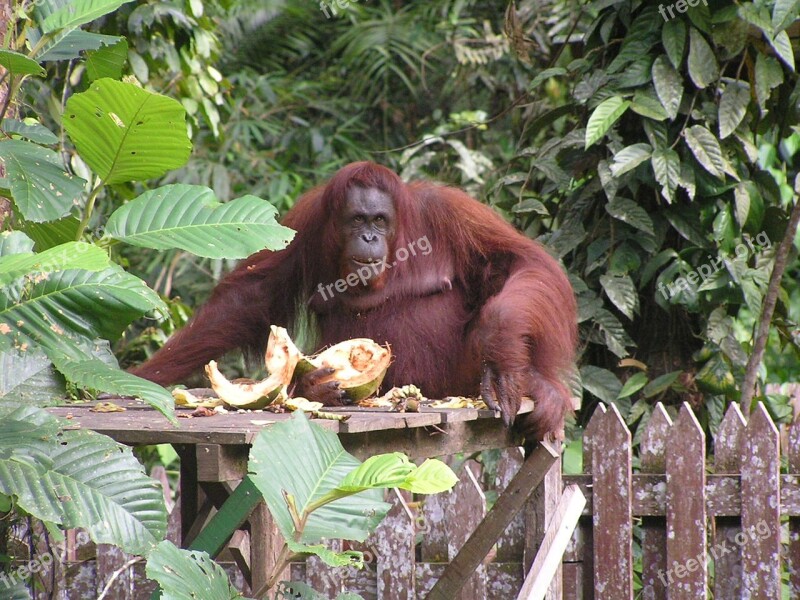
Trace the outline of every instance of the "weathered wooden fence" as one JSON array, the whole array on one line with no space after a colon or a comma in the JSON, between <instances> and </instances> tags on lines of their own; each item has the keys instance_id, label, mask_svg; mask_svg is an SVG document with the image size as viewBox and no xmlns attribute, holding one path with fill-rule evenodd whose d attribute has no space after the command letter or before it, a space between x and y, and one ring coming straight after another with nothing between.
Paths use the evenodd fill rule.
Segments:
<instances>
[{"instance_id":1,"label":"weathered wooden fence","mask_svg":"<svg viewBox=\"0 0 800 600\"><path fill-rule=\"evenodd\" d=\"M713 442L707 440L688 404L682 407L673 421L663 406L657 405L641 433L638 461L633 459L631 434L615 407L597 409L584 433L584 474L562 476L558 463L534 494L527 509L515 519L482 565L464 587L460 599L515 599L565 485L578 484L589 502L547 598L571 600L627 600L634 597L635 550L641 549L641 597L647 600L703 599L711 589L716 599L781 599L781 573L788 573L789 598L800 598L800 423L779 431L760 404L747 421L736 406L730 407ZM504 450L493 468L470 459L460 465L460 481L452 492L419 500L394 491L387 496L393 506L387 518L365 544L349 546L366 552L366 569L332 570L316 559L291 566L291 579L305 580L329 598L344 590L357 592L367 599L422 599L486 512L487 502L503 490L523 461L520 450ZM56 574L45 571L41 578L46 589L57 588L56 599L95 598L113 576L106 598L121 600L147 598L151 587L146 586L141 563L125 564L129 557L76 542L58 553ZM247 593L243 579L237 571L237 583ZM178 524L181 518L173 512L170 523ZM179 527L171 527L173 539Z\"/></svg>"}]
</instances>

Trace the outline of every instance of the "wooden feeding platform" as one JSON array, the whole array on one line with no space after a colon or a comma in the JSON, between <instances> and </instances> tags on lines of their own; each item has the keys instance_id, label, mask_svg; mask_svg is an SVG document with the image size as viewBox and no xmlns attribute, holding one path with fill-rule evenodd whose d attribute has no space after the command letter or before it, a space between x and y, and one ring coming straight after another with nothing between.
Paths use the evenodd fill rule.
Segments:
<instances>
[{"instance_id":1,"label":"wooden feeding platform","mask_svg":"<svg viewBox=\"0 0 800 600\"><path fill-rule=\"evenodd\" d=\"M91 429L130 446L172 444L180 457L180 541L182 546L206 551L213 556L228 549L252 590L261 587L272 569L282 542L264 502L247 475L247 463L250 447L261 430L275 423L292 418L290 414L265 411L229 412L206 417L192 416L193 409L177 408L178 424L174 425L149 406L134 400L118 400L114 403L126 410L117 412L94 412L92 404L55 407L48 412L69 420L75 428ZM471 408L432 408L421 405L418 412L396 412L383 408L329 407L325 411L347 416L347 420L313 419L316 424L337 434L346 450L362 460L376 454L401 451L414 460L462 453L471 454L485 450L518 447L524 442L519 435L505 426L498 412ZM454 596L486 557L493 545L547 473L558 470L558 452L547 445L540 445L499 497L495 505L444 571L429 598L449 598Z\"/></svg>"}]
</instances>

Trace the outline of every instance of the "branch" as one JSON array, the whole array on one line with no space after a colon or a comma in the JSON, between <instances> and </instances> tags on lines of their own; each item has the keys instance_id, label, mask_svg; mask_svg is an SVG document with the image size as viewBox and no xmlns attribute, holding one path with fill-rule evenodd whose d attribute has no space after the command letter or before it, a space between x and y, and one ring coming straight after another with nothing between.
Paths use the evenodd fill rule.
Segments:
<instances>
[{"instance_id":1,"label":"branch","mask_svg":"<svg viewBox=\"0 0 800 600\"><path fill-rule=\"evenodd\" d=\"M750 406L754 395L758 370L762 361L771 323L788 257L800 219L800 199L798 199L794 206L783 238L777 252L764 302L762 313L755 339L752 353L747 364L740 403L742 412L747 417L750 413ZM800 174L795 181L795 189L800 194Z\"/></svg>"}]
</instances>

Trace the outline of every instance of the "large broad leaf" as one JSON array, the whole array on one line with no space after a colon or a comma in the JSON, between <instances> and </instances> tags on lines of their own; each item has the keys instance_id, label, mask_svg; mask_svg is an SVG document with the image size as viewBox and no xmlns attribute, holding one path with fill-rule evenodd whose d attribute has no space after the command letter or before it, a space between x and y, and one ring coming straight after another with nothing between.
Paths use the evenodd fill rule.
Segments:
<instances>
[{"instance_id":1,"label":"large broad leaf","mask_svg":"<svg viewBox=\"0 0 800 600\"><path fill-rule=\"evenodd\" d=\"M133 84L106 79L101 79L92 83L86 92L73 95L67 102L63 119L64 127L75 145L81 157L105 183L119 183L158 177L170 170L182 166L188 158L191 148L185 121L185 111L180 103L173 99L149 92Z\"/></svg>"},{"instance_id":2,"label":"large broad leaf","mask_svg":"<svg viewBox=\"0 0 800 600\"><path fill-rule=\"evenodd\" d=\"M651 235L654 235L654 228L652 219L644 208L632 200L620 197L616 197L614 200L606 204L606 211L615 218Z\"/></svg>"},{"instance_id":3,"label":"large broad leaf","mask_svg":"<svg viewBox=\"0 0 800 600\"><path fill-rule=\"evenodd\" d=\"M581 377L584 388L597 397L607 403L611 404L617 399L622 389L622 384L614 373L605 369L589 365L580 368Z\"/></svg>"},{"instance_id":4,"label":"large broad leaf","mask_svg":"<svg viewBox=\"0 0 800 600\"><path fill-rule=\"evenodd\" d=\"M35 16L37 24L42 33L48 33L60 29L73 29L114 11L122 5L132 0L38 0L34 5L36 7Z\"/></svg>"},{"instance_id":5,"label":"large broad leaf","mask_svg":"<svg viewBox=\"0 0 800 600\"><path fill-rule=\"evenodd\" d=\"M719 75L719 65L713 51L701 33L692 26L690 29L690 45L688 63L690 77L696 86L701 89L706 87L718 79Z\"/></svg>"},{"instance_id":6,"label":"large broad leaf","mask_svg":"<svg viewBox=\"0 0 800 600\"><path fill-rule=\"evenodd\" d=\"M624 114L631 102L624 100L620 96L615 96L604 101L596 107L589 119L586 127L585 138L585 148L589 147L601 139L615 122Z\"/></svg>"},{"instance_id":7,"label":"large broad leaf","mask_svg":"<svg viewBox=\"0 0 800 600\"><path fill-rule=\"evenodd\" d=\"M56 372L46 354L39 349L27 349L26 351L18 350L12 350L5 352L0 352L0 409L11 406L51 406L63 403L65 395L64 378Z\"/></svg>"},{"instance_id":8,"label":"large broad leaf","mask_svg":"<svg viewBox=\"0 0 800 600\"><path fill-rule=\"evenodd\" d=\"M86 65L86 70L90 81L105 78L120 79L122 75L124 65L127 60L128 52L128 45L127 40L122 39L115 44L106 46L99 49L87 52Z\"/></svg>"},{"instance_id":9,"label":"large broad leaf","mask_svg":"<svg viewBox=\"0 0 800 600\"><path fill-rule=\"evenodd\" d=\"M281 532L286 539L294 539L294 525L284 497L284 492L291 495L299 513L303 513L310 505L327 494L342 482L347 474L362 463L345 451L335 434L311 423L299 410L291 419L278 423L262 431L254 442L250 455L250 467L253 481L261 492ZM389 507L382 499L382 490L369 490L325 505L309 515L300 543L315 543L322 539L347 539L363 541L384 517Z\"/></svg>"},{"instance_id":10,"label":"large broad leaf","mask_svg":"<svg viewBox=\"0 0 800 600\"><path fill-rule=\"evenodd\" d=\"M710 173L719 178L724 178L725 162L723 158L722 151L717 138L708 130L700 125L693 125L684 131L686 142L698 162Z\"/></svg>"},{"instance_id":11,"label":"large broad leaf","mask_svg":"<svg viewBox=\"0 0 800 600\"><path fill-rule=\"evenodd\" d=\"M772 39L770 39L770 43L778 56L793 72L795 70L794 47L788 34L786 31L781 31Z\"/></svg>"},{"instance_id":12,"label":"large broad leaf","mask_svg":"<svg viewBox=\"0 0 800 600\"><path fill-rule=\"evenodd\" d=\"M64 354L62 350L58 351L49 350L48 354L56 368L71 382L83 388L125 396L133 396L141 399L160 412L171 422L177 425L177 420L174 414L174 400L171 394L161 386L133 375L122 370L115 365L110 365L95 357L80 353L73 352L69 355Z\"/></svg>"},{"instance_id":13,"label":"large broad leaf","mask_svg":"<svg viewBox=\"0 0 800 600\"><path fill-rule=\"evenodd\" d=\"M24 408L4 413L0 419L0 492L14 497L20 508L38 518L58 524L65 528L84 527L96 543L116 544L129 553L146 554L165 535L167 514L160 485L144 474L141 465L129 449L104 436L88 430L62 429L58 420L40 409Z\"/></svg>"},{"instance_id":14,"label":"large broad leaf","mask_svg":"<svg viewBox=\"0 0 800 600\"><path fill-rule=\"evenodd\" d=\"M167 312L161 299L139 279L126 273L117 266L99 271L69 270L30 279L22 278L0 290L0 349L4 350L26 343L38 343L51 350L59 351L63 346L63 333L68 332L91 339L98 338L115 339L129 323L143 314L155 309Z\"/></svg>"},{"instance_id":15,"label":"large broad leaf","mask_svg":"<svg viewBox=\"0 0 800 600\"><path fill-rule=\"evenodd\" d=\"M148 557L146 568L147 577L158 582L162 589L161 600L189 600L193 599L214 600L228 600L245 599L231 584L225 571L204 552L185 550L179 548L166 539L158 544Z\"/></svg>"},{"instance_id":16,"label":"large broad leaf","mask_svg":"<svg viewBox=\"0 0 800 600\"><path fill-rule=\"evenodd\" d=\"M20 53L6 49L0 49L0 66L4 67L13 75L31 75L44 76L46 73L45 69L35 61Z\"/></svg>"},{"instance_id":17,"label":"large broad leaf","mask_svg":"<svg viewBox=\"0 0 800 600\"><path fill-rule=\"evenodd\" d=\"M162 250L179 248L200 256L211 258L243 258L265 248L274 250L284 248L294 235L293 231L276 223L275 218L277 211L271 204L254 196L246 196L223 204L219 203L211 189L201 186L174 184L146 192L115 211L108 220L106 234L133 245Z\"/></svg>"},{"instance_id":18,"label":"large broad leaf","mask_svg":"<svg viewBox=\"0 0 800 600\"><path fill-rule=\"evenodd\" d=\"M766 105L772 90L782 84L784 80L783 70L778 61L774 58L758 53L756 61L755 76L755 89L758 102L762 112L766 110Z\"/></svg>"},{"instance_id":19,"label":"large broad leaf","mask_svg":"<svg viewBox=\"0 0 800 600\"><path fill-rule=\"evenodd\" d=\"M670 119L676 119L683 95L683 84L682 79L676 70L664 56L658 56L653 64L652 71L653 82L659 99L666 112Z\"/></svg>"},{"instance_id":20,"label":"large broad leaf","mask_svg":"<svg viewBox=\"0 0 800 600\"><path fill-rule=\"evenodd\" d=\"M750 101L750 85L746 82L736 80L728 83L723 91L718 110L719 122L720 139L724 139L735 131L746 115L748 105Z\"/></svg>"},{"instance_id":21,"label":"large broad leaf","mask_svg":"<svg viewBox=\"0 0 800 600\"><path fill-rule=\"evenodd\" d=\"M6 231L0 233L0 257L6 257L18 254L32 254L34 247L34 241L24 233L20 231Z\"/></svg>"},{"instance_id":22,"label":"large broad leaf","mask_svg":"<svg viewBox=\"0 0 800 600\"><path fill-rule=\"evenodd\" d=\"M113 45L124 39L117 36L104 35L81 30L71 30L65 29L49 35L53 36L41 46L34 57L41 62L73 60L79 58L84 51L98 49L103 46ZM34 42L35 29L32 33L31 43Z\"/></svg>"},{"instance_id":23,"label":"large broad leaf","mask_svg":"<svg viewBox=\"0 0 800 600\"><path fill-rule=\"evenodd\" d=\"M29 275L49 273L71 269L82 269L92 271L99 271L111 266L109 257L104 250L97 246L82 242L69 242L36 254L30 253L16 253L5 257L0 252L0 286L5 285L24 275Z\"/></svg>"},{"instance_id":24,"label":"large broad leaf","mask_svg":"<svg viewBox=\"0 0 800 600\"><path fill-rule=\"evenodd\" d=\"M26 220L40 222L56 220L68 214L73 206L73 202L84 192L85 180L69 174L63 168L60 157L54 151L29 142L18 140L5 140L0 143L0 158L5 163L7 177L15 204Z\"/></svg>"},{"instance_id":25,"label":"large broad leaf","mask_svg":"<svg viewBox=\"0 0 800 600\"><path fill-rule=\"evenodd\" d=\"M798 19L798 14L800 11L800 0L775 0L772 17L772 24L775 31L778 32L786 28Z\"/></svg>"}]
</instances>

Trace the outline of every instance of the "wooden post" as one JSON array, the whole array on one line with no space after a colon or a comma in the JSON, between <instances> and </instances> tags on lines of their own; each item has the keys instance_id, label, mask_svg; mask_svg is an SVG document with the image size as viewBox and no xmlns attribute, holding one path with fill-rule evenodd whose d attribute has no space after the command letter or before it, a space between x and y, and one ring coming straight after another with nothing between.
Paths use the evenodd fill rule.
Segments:
<instances>
[{"instance_id":1,"label":"wooden post","mask_svg":"<svg viewBox=\"0 0 800 600\"><path fill-rule=\"evenodd\" d=\"M559 570L564 552L574 531L586 502L586 500L578 486L572 484L564 492L553 514L542 544L519 594L516 600L543 600L552 590L551 581Z\"/></svg>"},{"instance_id":2,"label":"wooden post","mask_svg":"<svg viewBox=\"0 0 800 600\"><path fill-rule=\"evenodd\" d=\"M715 523L712 553L714 560L714 598L741 598L741 548L735 543L736 536L741 530L740 517L723 516L715 518ZM730 405L717 433L714 445L714 469L716 474L740 474L742 443L746 424L738 404L734 403Z\"/></svg>"},{"instance_id":3,"label":"wooden post","mask_svg":"<svg viewBox=\"0 0 800 600\"><path fill-rule=\"evenodd\" d=\"M790 598L800 598L800 516L789 516L789 537L788 568L789 574ZM789 427L788 440L788 461L790 473L800 473L800 421L796 421Z\"/></svg>"},{"instance_id":4,"label":"wooden post","mask_svg":"<svg viewBox=\"0 0 800 600\"><path fill-rule=\"evenodd\" d=\"M781 597L780 488L780 476L779 439L778 432L763 404L761 401L752 413L745 431L742 452L741 479L742 485L742 531L736 541L742 547L742 587L743 597L753 600L767 600Z\"/></svg>"},{"instance_id":5,"label":"wooden post","mask_svg":"<svg viewBox=\"0 0 800 600\"><path fill-rule=\"evenodd\" d=\"M704 600L707 596L707 555L705 486L706 482L705 463L705 435L688 403L684 403L669 436L669 450L666 457L667 495L667 549L668 567L665 573L659 575L667 585L669 600Z\"/></svg>"},{"instance_id":6,"label":"wooden post","mask_svg":"<svg viewBox=\"0 0 800 600\"><path fill-rule=\"evenodd\" d=\"M666 585L658 575L665 572L667 567L666 544L666 521L664 517L656 516L642 517L642 596L644 600L667 600ZM666 446L672 422L663 405L660 401L655 407L642 435L640 446L640 469L642 473L662 474L666 472Z\"/></svg>"},{"instance_id":7,"label":"wooden post","mask_svg":"<svg viewBox=\"0 0 800 600\"><path fill-rule=\"evenodd\" d=\"M525 502L534 489L539 485L552 465L557 460L559 453L548 445L540 444L529 458L525 461L517 474L485 518L478 526L449 565L428 596L428 600L453 600L468 577L487 555L494 543L513 517L521 510Z\"/></svg>"},{"instance_id":8,"label":"wooden post","mask_svg":"<svg viewBox=\"0 0 800 600\"><path fill-rule=\"evenodd\" d=\"M603 599L632 600L633 596L632 578L633 574L632 537L631 434L615 405L609 405L606 413L598 416L599 422L592 441L592 449L594 528L594 580L596 597Z\"/></svg>"},{"instance_id":9,"label":"wooden post","mask_svg":"<svg viewBox=\"0 0 800 600\"><path fill-rule=\"evenodd\" d=\"M529 570L535 559L540 554L547 529L550 525L562 494L561 467L561 459L559 451L559 457L550 467L541 485L536 488L527 504L525 511L525 518L526 530L524 564L525 572ZM552 578L549 591L547 595L547 600L561 600L563 593L562 568L560 562L555 574Z\"/></svg>"}]
</instances>

